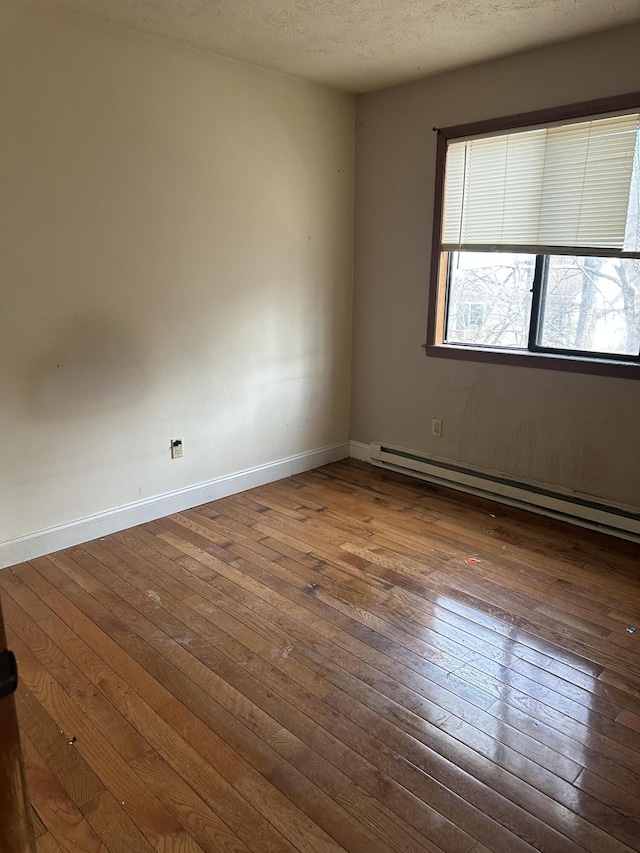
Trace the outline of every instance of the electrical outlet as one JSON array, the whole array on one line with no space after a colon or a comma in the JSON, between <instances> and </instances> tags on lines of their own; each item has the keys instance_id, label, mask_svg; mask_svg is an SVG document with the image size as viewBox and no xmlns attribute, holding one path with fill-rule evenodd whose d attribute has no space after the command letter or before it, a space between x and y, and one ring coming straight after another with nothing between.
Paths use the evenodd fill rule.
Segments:
<instances>
[{"instance_id":1,"label":"electrical outlet","mask_svg":"<svg viewBox=\"0 0 640 853\"><path fill-rule=\"evenodd\" d=\"M183 458L184 453L183 440L180 438L176 439L172 439L170 443L171 457L173 459Z\"/></svg>"},{"instance_id":2,"label":"electrical outlet","mask_svg":"<svg viewBox=\"0 0 640 853\"><path fill-rule=\"evenodd\" d=\"M442 419L438 418L432 418L432 435L438 438L442 436Z\"/></svg>"}]
</instances>

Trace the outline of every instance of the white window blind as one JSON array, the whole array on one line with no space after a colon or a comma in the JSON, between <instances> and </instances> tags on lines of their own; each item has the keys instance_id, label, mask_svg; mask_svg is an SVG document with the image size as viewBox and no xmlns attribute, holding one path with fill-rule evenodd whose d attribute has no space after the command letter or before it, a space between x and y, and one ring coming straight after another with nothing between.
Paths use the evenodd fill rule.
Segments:
<instances>
[{"instance_id":1,"label":"white window blind","mask_svg":"<svg viewBox=\"0 0 640 853\"><path fill-rule=\"evenodd\" d=\"M461 250L557 251L596 250L609 254L636 253L640 251L640 229L638 225L638 204L633 200L638 191L639 114L633 114L452 142L448 144L445 177L443 250Z\"/></svg>"}]
</instances>

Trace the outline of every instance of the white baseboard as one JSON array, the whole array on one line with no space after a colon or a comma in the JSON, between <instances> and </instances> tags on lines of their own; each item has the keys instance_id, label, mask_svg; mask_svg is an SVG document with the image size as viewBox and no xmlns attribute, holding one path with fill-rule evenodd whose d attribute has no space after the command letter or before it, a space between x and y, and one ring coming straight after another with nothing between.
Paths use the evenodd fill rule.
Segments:
<instances>
[{"instance_id":1,"label":"white baseboard","mask_svg":"<svg viewBox=\"0 0 640 853\"><path fill-rule=\"evenodd\" d=\"M348 457L350 452L349 442L307 452L179 490L112 509L90 516L42 530L26 536L0 543L0 569L151 521L155 519L303 472Z\"/></svg>"},{"instance_id":2,"label":"white baseboard","mask_svg":"<svg viewBox=\"0 0 640 853\"><path fill-rule=\"evenodd\" d=\"M359 461L370 462L370 445L360 442L351 440L349 443L349 456Z\"/></svg>"},{"instance_id":3,"label":"white baseboard","mask_svg":"<svg viewBox=\"0 0 640 853\"><path fill-rule=\"evenodd\" d=\"M373 442L368 446L369 459L374 466L394 471L439 485L455 489L574 524L607 533L636 542L640 542L640 510L636 507L613 503L597 496L580 493L558 486L538 482L512 479L500 472L467 467L455 462L403 448Z\"/></svg>"}]
</instances>

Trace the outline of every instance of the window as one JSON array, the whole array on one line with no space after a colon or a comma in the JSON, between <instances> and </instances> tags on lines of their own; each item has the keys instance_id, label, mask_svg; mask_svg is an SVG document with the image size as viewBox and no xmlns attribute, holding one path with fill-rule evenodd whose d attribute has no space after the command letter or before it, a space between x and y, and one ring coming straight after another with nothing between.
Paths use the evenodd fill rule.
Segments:
<instances>
[{"instance_id":1,"label":"window","mask_svg":"<svg viewBox=\"0 0 640 853\"><path fill-rule=\"evenodd\" d=\"M438 131L438 163L431 293L427 354L441 356L640 377L640 98L639 94Z\"/></svg>"}]
</instances>

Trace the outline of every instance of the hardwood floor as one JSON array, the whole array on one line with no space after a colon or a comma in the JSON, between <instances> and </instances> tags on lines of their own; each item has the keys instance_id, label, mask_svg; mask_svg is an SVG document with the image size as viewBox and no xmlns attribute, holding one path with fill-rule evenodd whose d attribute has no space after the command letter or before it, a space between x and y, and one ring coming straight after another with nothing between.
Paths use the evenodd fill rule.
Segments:
<instances>
[{"instance_id":1,"label":"hardwood floor","mask_svg":"<svg viewBox=\"0 0 640 853\"><path fill-rule=\"evenodd\" d=\"M39 853L66 851L277 853L281 851L379 853L522 851L617 853L640 849L640 547L351 462L344 461L1 571L0 588L10 648L15 652L21 677L17 705Z\"/></svg>"}]
</instances>

